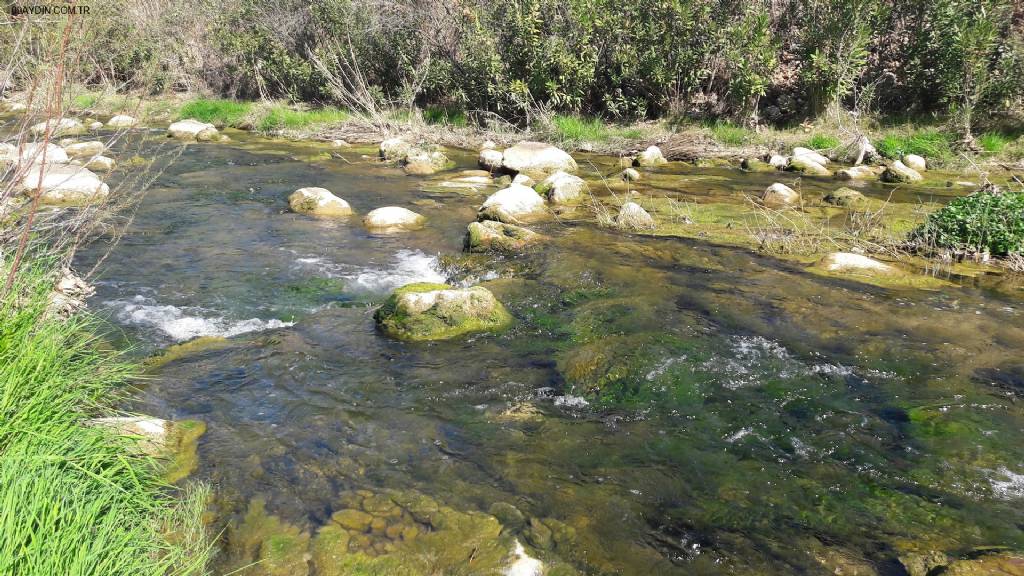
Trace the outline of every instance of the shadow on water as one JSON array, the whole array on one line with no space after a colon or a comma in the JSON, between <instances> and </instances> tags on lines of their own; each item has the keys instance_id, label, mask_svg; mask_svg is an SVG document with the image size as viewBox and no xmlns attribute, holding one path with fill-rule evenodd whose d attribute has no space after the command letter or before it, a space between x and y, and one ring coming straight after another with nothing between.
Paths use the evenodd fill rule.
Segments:
<instances>
[{"instance_id":1,"label":"shadow on water","mask_svg":"<svg viewBox=\"0 0 1024 576\"><path fill-rule=\"evenodd\" d=\"M1022 462L1019 352L1024 346L1020 301L968 286L937 291L885 289L808 273L803 267L744 250L691 240L624 235L583 222L538 224L551 243L516 259L459 256L463 233L482 197L423 191L420 180L346 150L344 162L313 146L242 139L232 145L193 145L157 180L127 235L106 261L95 302L143 353L197 337L230 337L159 366L135 407L163 417L206 420L197 476L214 484L221 521L237 526L252 514L254 498L271 514L307 533L321 531L358 496L364 509L379 494L417 494L461 512L486 511L543 560L590 574L823 573L871 562L880 573L900 573L897 556L934 550L956 553L987 545L1024 546ZM507 333L409 345L384 338L373 328L372 309L391 289L408 282L483 280L518 319ZM287 211L287 194L301 186L323 186L346 198L359 215L381 205L414 206L429 219L425 230L401 235L373 236L358 221L316 221ZM672 168L665 177L707 176L672 192L723 197L762 186L762 176L724 169ZM221 568L236 567L244 529L231 528ZM369 529L360 550L382 557L391 549ZM509 504L526 519L519 523L494 506ZM100 244L81 254L84 263L98 258L104 248Z\"/></svg>"}]
</instances>

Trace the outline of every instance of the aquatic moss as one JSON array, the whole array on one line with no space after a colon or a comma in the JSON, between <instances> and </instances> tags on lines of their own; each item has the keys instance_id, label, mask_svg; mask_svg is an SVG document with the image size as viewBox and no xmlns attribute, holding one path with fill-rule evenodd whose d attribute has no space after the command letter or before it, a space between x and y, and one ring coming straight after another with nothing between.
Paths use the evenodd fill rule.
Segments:
<instances>
[{"instance_id":1,"label":"aquatic moss","mask_svg":"<svg viewBox=\"0 0 1024 576\"><path fill-rule=\"evenodd\" d=\"M169 483L175 483L191 475L198 467L198 441L206 432L206 423L198 420L181 420L173 423L168 443L168 449L170 458L164 471L164 479Z\"/></svg>"},{"instance_id":2,"label":"aquatic moss","mask_svg":"<svg viewBox=\"0 0 1024 576\"><path fill-rule=\"evenodd\" d=\"M228 553L230 557L229 563L236 568L250 567L246 574L264 576L288 576L308 574L307 554L309 549L310 537L308 533L274 515L267 513L265 499L257 497L251 501L245 516L240 523L228 530Z\"/></svg>"},{"instance_id":3,"label":"aquatic moss","mask_svg":"<svg viewBox=\"0 0 1024 576\"><path fill-rule=\"evenodd\" d=\"M181 359L195 356L207 352L221 350L230 346L230 340L220 336L202 336L183 343L170 346L166 348L158 354L146 359L143 365L151 371Z\"/></svg>"},{"instance_id":4,"label":"aquatic moss","mask_svg":"<svg viewBox=\"0 0 1024 576\"><path fill-rule=\"evenodd\" d=\"M421 313L409 314L398 305L402 294L423 293L441 290L453 290L451 286L445 284L415 283L398 288L375 313L375 319L383 331L389 335L399 339L413 341L446 339L473 332L500 330L512 323L512 317L501 303L494 299L493 306L485 304L481 309L473 309L468 306L447 308L442 312L435 306Z\"/></svg>"}]
</instances>

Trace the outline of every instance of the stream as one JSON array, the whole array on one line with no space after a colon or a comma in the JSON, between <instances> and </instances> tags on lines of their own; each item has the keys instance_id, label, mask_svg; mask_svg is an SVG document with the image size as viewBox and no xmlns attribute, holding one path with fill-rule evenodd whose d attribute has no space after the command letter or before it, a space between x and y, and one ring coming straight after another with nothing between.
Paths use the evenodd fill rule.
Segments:
<instances>
[{"instance_id":1,"label":"stream","mask_svg":"<svg viewBox=\"0 0 1024 576\"><path fill-rule=\"evenodd\" d=\"M374 148L338 149L231 132L232 143L191 143L157 177L119 243L98 242L78 253L79 270L102 260L90 306L113 325L111 338L142 359L187 341L193 346L153 367L131 409L168 419L205 421L195 479L210 482L222 545L217 574L248 566L240 574L501 574L517 541L552 574L888 574L906 574L909 559L995 546L1024 547L1024 404L1024 320L1019 293L970 280L938 290L887 288L809 273L801 263L697 239L646 236L597 227L589 216L565 217L530 226L551 240L519 257L462 254L464 232L486 194L439 190L395 167L365 158ZM424 343L400 343L377 332L372 312L392 290L413 281L488 286L517 319L510 330ZM699 203L763 189L779 176L670 163L640 191ZM348 220L318 219L288 211L287 195L304 186L323 186L350 203L357 214ZM408 207L427 217L423 230L382 235L365 230L359 216L387 204ZM946 188L889 189L873 183L860 191L896 202L942 201L959 192ZM593 190L617 165L617 159L575 155ZM277 544L299 548L300 566L265 560ZM327 530L361 523L327 553ZM837 187L830 179L804 178L803 194ZM420 531L446 535L452 543L414 546ZM460 169L476 168L476 154L451 152ZM482 533L487 538L462 557L446 558ZM444 511L445 523L419 518L423 509Z\"/></svg>"}]
</instances>

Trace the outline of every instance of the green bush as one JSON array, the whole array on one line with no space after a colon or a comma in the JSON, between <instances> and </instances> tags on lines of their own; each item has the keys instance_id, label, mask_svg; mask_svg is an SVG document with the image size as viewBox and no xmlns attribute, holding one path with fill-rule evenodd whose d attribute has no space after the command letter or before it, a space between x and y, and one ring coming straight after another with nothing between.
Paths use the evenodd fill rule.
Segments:
<instances>
[{"instance_id":1,"label":"green bush","mask_svg":"<svg viewBox=\"0 0 1024 576\"><path fill-rule=\"evenodd\" d=\"M1024 251L1024 193L1016 192L1003 193L984 190L971 195L957 198L929 216L927 221L911 234L911 239L925 247L934 247L950 249L956 251L978 252L987 251L993 255L1001 256Z\"/></svg>"},{"instance_id":2,"label":"green bush","mask_svg":"<svg viewBox=\"0 0 1024 576\"><path fill-rule=\"evenodd\" d=\"M976 142L980 148L986 152L993 153L1000 153L1010 144L1012 140L1000 133L990 132L979 136Z\"/></svg>"},{"instance_id":3,"label":"green bush","mask_svg":"<svg viewBox=\"0 0 1024 576\"><path fill-rule=\"evenodd\" d=\"M198 99L185 104L181 108L178 115L180 119L192 118L219 126L238 126L247 116L251 108L251 103L232 100L214 99Z\"/></svg>"}]
</instances>

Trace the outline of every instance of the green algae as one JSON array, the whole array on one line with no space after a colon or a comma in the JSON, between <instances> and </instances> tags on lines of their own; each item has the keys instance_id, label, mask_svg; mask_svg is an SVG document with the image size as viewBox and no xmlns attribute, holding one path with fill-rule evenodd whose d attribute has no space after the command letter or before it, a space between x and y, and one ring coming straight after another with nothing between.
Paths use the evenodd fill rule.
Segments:
<instances>
[{"instance_id":1,"label":"green algae","mask_svg":"<svg viewBox=\"0 0 1024 576\"><path fill-rule=\"evenodd\" d=\"M168 441L168 449L169 459L165 465L163 477L166 482L173 484L191 475L198 467L199 460L198 453L198 441L206 432L207 427L205 422L197 420L182 420L172 423Z\"/></svg>"},{"instance_id":2,"label":"green algae","mask_svg":"<svg viewBox=\"0 0 1024 576\"><path fill-rule=\"evenodd\" d=\"M183 343L170 346L164 349L159 353L146 359L143 363L148 370L156 370L172 362L208 352L222 350L229 347L231 343L227 338L216 336L202 336Z\"/></svg>"},{"instance_id":3,"label":"green algae","mask_svg":"<svg viewBox=\"0 0 1024 576\"><path fill-rule=\"evenodd\" d=\"M375 319L383 331L393 337L403 340L415 341L448 339L468 333L500 330L511 324L512 317L501 303L495 300L489 303L467 305L462 307L439 309L436 305L420 313L410 314L399 305L399 300L403 294L426 293L441 290L453 290L451 286L445 284L415 283L396 289L375 314Z\"/></svg>"}]
</instances>

